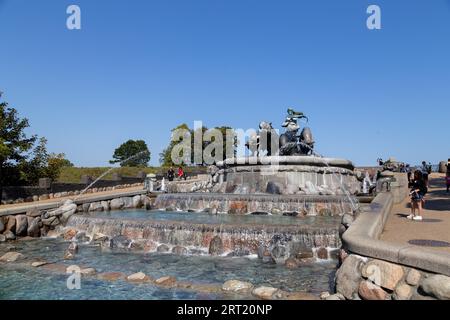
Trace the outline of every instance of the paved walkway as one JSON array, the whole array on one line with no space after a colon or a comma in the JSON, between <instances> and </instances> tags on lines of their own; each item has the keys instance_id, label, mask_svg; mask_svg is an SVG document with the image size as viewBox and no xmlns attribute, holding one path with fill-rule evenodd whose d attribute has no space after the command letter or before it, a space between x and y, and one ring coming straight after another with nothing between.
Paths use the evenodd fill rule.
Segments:
<instances>
[{"instance_id":1,"label":"paved walkway","mask_svg":"<svg viewBox=\"0 0 450 320\"><path fill-rule=\"evenodd\" d=\"M390 215L380 239L397 243L412 245L407 241L420 239L427 240L433 240L444 241L450 243L450 193L446 193L445 180L445 175L434 173L430 177L430 187L426 196L426 201L422 215L424 220L420 222L412 221L405 217L410 214L409 197L402 204L395 205ZM435 250L443 250L450 253L450 247L430 247L425 247Z\"/></svg>"}]
</instances>

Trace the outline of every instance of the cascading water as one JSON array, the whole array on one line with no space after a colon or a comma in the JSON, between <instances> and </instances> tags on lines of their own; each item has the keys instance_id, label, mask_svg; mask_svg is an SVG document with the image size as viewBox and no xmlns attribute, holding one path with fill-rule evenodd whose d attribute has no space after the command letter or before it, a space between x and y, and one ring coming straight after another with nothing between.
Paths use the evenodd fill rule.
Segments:
<instances>
[{"instance_id":1,"label":"cascading water","mask_svg":"<svg viewBox=\"0 0 450 320\"><path fill-rule=\"evenodd\" d=\"M336 179L341 189L351 204L353 211L355 211L359 210L360 206L359 201L353 195L352 197L350 193L347 189L342 182L340 177L338 177L334 171L331 171L332 176ZM314 156L319 157L323 159L323 163L329 168L331 168L330 164L326 160L322 155L318 153L310 146L300 141L299 140L299 144L303 146L308 148Z\"/></svg>"}]
</instances>

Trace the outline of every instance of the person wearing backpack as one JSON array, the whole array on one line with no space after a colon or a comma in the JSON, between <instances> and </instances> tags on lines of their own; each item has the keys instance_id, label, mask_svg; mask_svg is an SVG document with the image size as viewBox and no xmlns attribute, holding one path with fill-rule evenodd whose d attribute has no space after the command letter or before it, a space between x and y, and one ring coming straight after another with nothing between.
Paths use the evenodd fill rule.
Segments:
<instances>
[{"instance_id":1,"label":"person wearing backpack","mask_svg":"<svg viewBox=\"0 0 450 320\"><path fill-rule=\"evenodd\" d=\"M424 197L428 190L424 180L422 171L417 170L414 172L414 176L412 186L410 194L411 198L411 214L406 218L418 221L422 221L422 208L424 201ZM418 213L416 215L416 208Z\"/></svg>"}]
</instances>

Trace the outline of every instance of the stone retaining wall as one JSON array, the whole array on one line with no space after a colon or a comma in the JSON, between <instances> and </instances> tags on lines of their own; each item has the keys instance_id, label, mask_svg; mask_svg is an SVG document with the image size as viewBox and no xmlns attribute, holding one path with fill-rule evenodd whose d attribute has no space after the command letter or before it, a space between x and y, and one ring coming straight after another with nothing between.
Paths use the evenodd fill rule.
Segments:
<instances>
[{"instance_id":1,"label":"stone retaining wall","mask_svg":"<svg viewBox=\"0 0 450 320\"><path fill-rule=\"evenodd\" d=\"M77 184L67 184L68 187L60 189L63 190L68 190L70 191L52 192L48 193L45 189L41 189L37 187L10 187L5 187L4 194L8 200L1 201L1 204L13 204L34 202L39 201L51 199L57 199L70 196L75 196L79 195L86 186ZM143 186L143 183L129 183L127 184L123 184L108 186L99 186L88 189L84 194L90 194L100 192L110 191L123 189L132 187ZM25 197L13 197L14 194L28 195ZM9 192L8 189L12 190L15 188L22 190L20 192L18 191Z\"/></svg>"},{"instance_id":2,"label":"stone retaining wall","mask_svg":"<svg viewBox=\"0 0 450 320\"><path fill-rule=\"evenodd\" d=\"M344 215L341 228L343 247L340 253L340 267L335 276L336 288L336 294L329 299L374 300L409 300L450 299L450 254L413 246L401 245L379 240L380 235L393 205L395 196L392 192L383 192L377 196L366 211L361 212L357 219L345 221Z\"/></svg>"},{"instance_id":3,"label":"stone retaining wall","mask_svg":"<svg viewBox=\"0 0 450 320\"><path fill-rule=\"evenodd\" d=\"M81 204L77 205L70 200L67 200L64 205L52 210L41 210L34 208L28 210L25 214L21 214L0 216L0 242L12 241L19 237L37 237L46 236L51 231L68 220L70 216L77 212L86 212L103 211L124 209L141 208L143 207L150 208L154 200L144 195L136 195L132 197L119 197L109 200L88 202L88 200Z\"/></svg>"}]
</instances>

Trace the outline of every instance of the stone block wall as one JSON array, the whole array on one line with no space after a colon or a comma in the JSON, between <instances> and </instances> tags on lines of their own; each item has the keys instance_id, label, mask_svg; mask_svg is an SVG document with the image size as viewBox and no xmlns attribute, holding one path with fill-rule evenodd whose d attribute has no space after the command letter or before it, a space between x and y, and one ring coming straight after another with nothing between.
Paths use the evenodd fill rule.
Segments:
<instances>
[{"instance_id":1,"label":"stone block wall","mask_svg":"<svg viewBox=\"0 0 450 320\"><path fill-rule=\"evenodd\" d=\"M342 263L336 274L336 287L337 295L349 300L450 300L450 277L444 275L434 274L421 270L377 259L369 258L354 254L350 254L342 249L340 255Z\"/></svg>"}]
</instances>

